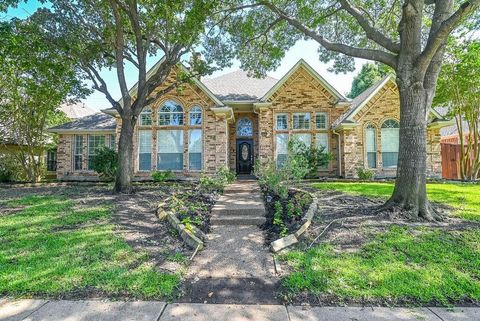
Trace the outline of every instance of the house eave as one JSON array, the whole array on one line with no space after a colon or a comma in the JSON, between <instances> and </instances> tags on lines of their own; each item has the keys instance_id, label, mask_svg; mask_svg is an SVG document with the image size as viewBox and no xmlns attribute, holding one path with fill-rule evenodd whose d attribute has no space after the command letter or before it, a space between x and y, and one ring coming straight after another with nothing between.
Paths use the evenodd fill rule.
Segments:
<instances>
[{"instance_id":1,"label":"house eave","mask_svg":"<svg viewBox=\"0 0 480 321\"><path fill-rule=\"evenodd\" d=\"M346 131L355 129L359 124L357 123L341 123L339 124L334 126L333 129L336 131Z\"/></svg>"},{"instance_id":2,"label":"house eave","mask_svg":"<svg viewBox=\"0 0 480 321\"><path fill-rule=\"evenodd\" d=\"M455 120L453 119L447 120L443 119L441 120L436 120L428 124L428 128L431 129L437 129L454 125L455 124Z\"/></svg>"},{"instance_id":3,"label":"house eave","mask_svg":"<svg viewBox=\"0 0 480 321\"><path fill-rule=\"evenodd\" d=\"M232 123L230 122L234 122L234 114L233 109L232 107L224 106L220 106L218 107L212 107L211 110L217 117L222 117L222 116L226 118L227 122Z\"/></svg>"},{"instance_id":4,"label":"house eave","mask_svg":"<svg viewBox=\"0 0 480 321\"><path fill-rule=\"evenodd\" d=\"M115 133L115 129L48 129L47 131L51 133L62 134L93 134L97 133L106 134L110 133L114 134Z\"/></svg>"}]
</instances>

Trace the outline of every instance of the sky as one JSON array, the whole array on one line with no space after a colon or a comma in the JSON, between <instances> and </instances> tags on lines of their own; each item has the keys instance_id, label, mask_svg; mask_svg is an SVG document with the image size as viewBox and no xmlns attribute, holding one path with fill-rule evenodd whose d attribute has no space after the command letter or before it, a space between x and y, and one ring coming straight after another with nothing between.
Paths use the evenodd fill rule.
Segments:
<instances>
[{"instance_id":1,"label":"sky","mask_svg":"<svg viewBox=\"0 0 480 321\"><path fill-rule=\"evenodd\" d=\"M279 67L274 71L268 73L269 76L279 79L284 75L302 58L309 64L324 78L341 93L345 94L349 92L353 78L357 73L366 61L364 60L356 59L356 71L352 73L342 74L336 74L328 71L329 65L319 61L317 50L319 45L313 40L303 40L298 42L287 51ZM5 19L9 19L13 17L25 18L32 14L41 5L35 0L29 0L25 3L21 3L17 8L11 9L1 18ZM88 106L94 110L99 111L99 110L112 107L102 93L95 92L82 101ZM104 70L100 73L107 83L114 98L118 99L121 97L115 70ZM238 70L240 63L234 60L233 66L216 72L208 77L211 78L219 76L232 71ZM126 70L128 85L133 87L136 77L136 73L134 67L128 66ZM158 60L154 57L148 60L150 67Z\"/></svg>"}]
</instances>

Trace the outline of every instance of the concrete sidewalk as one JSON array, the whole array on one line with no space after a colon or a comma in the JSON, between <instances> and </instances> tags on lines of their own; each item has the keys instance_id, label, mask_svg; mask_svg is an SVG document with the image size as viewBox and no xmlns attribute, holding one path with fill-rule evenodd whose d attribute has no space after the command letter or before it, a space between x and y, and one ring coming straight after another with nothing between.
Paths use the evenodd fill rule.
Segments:
<instances>
[{"instance_id":1,"label":"concrete sidewalk","mask_svg":"<svg viewBox=\"0 0 480 321\"><path fill-rule=\"evenodd\" d=\"M161 302L144 301L130 302L84 301L12 300L0 299L0 321L8 321L105 321L238 321L244 321L248 320L263 321L375 321L381 320L402 321L412 320L439 321L469 321L480 320L480 308L395 308L373 307L307 307L276 305L260 305L190 304L176 303L168 304Z\"/></svg>"}]
</instances>

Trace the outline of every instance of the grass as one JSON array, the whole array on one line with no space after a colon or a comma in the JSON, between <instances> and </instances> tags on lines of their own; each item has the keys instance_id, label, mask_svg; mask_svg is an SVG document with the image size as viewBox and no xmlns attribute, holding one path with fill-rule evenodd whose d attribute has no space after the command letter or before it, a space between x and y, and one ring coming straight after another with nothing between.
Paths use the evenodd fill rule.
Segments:
<instances>
[{"instance_id":1,"label":"grass","mask_svg":"<svg viewBox=\"0 0 480 321\"><path fill-rule=\"evenodd\" d=\"M71 200L57 196L28 196L6 203L11 206L25 206L21 211L0 216L0 295L23 297L35 296L54 297L74 295L80 293L99 293L110 297L122 296L133 297L142 299L172 297L176 291L180 280L180 275L159 272L151 265L147 254L136 252L122 239L115 234L114 227L109 221L111 209L107 206L77 208Z\"/></svg>"},{"instance_id":2,"label":"grass","mask_svg":"<svg viewBox=\"0 0 480 321\"><path fill-rule=\"evenodd\" d=\"M290 296L305 292L317 295L322 294L329 294L339 299L378 300L388 300L388 302L403 302L420 303L439 302L446 305L465 300L480 300L480 230L452 233L424 228L410 229L396 226L392 226L387 232L379 235L369 243L365 244L358 253L335 253L329 244L320 245L304 252L297 250L289 252L281 257L294 271L282 280L283 285Z\"/></svg>"},{"instance_id":3,"label":"grass","mask_svg":"<svg viewBox=\"0 0 480 321\"><path fill-rule=\"evenodd\" d=\"M427 192L430 200L443 203L451 206L456 209L451 215L466 219L480 221L480 184L430 183L427 186ZM359 194L367 196L380 197L389 197L393 191L393 183L387 183L369 182L361 183L337 182L333 183L316 183L312 185L318 189L329 190L333 189L353 194Z\"/></svg>"}]
</instances>

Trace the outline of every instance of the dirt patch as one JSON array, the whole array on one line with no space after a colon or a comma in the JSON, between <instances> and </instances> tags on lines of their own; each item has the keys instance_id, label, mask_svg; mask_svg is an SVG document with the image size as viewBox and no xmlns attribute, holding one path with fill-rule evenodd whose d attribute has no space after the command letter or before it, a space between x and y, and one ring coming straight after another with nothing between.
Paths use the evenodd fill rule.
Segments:
<instances>
[{"instance_id":1,"label":"dirt patch","mask_svg":"<svg viewBox=\"0 0 480 321\"><path fill-rule=\"evenodd\" d=\"M379 209L384 203L386 199L347 194L339 191L319 191L315 189L311 189L319 199L318 209L311 226L304 235L301 246L308 246L322 242L331 244L337 252L346 252L357 251L376 234L387 231L393 223L400 226L438 228L449 231L459 231L474 228L480 228L480 223L467 221L449 217L442 221L438 222L427 222L423 221L413 222L398 218L393 218L383 215L376 215ZM443 204L434 203L435 209L445 215L452 209Z\"/></svg>"}]
</instances>

